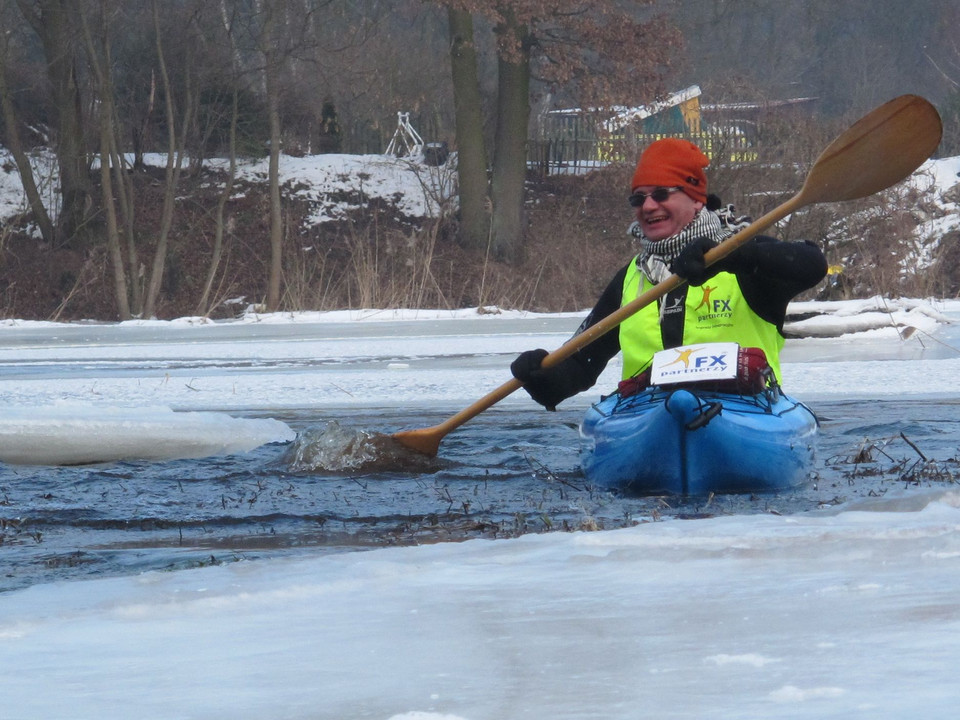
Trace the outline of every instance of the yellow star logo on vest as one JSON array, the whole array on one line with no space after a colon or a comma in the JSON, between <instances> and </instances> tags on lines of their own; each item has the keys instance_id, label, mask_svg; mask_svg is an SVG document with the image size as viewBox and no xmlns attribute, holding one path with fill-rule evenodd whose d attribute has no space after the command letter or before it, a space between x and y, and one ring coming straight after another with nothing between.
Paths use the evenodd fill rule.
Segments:
<instances>
[{"instance_id":1,"label":"yellow star logo on vest","mask_svg":"<svg viewBox=\"0 0 960 720\"><path fill-rule=\"evenodd\" d=\"M684 349L675 349L679 356L674 360L664 365L664 367L683 362L685 368L689 368L690 356L701 348L688 348Z\"/></svg>"}]
</instances>

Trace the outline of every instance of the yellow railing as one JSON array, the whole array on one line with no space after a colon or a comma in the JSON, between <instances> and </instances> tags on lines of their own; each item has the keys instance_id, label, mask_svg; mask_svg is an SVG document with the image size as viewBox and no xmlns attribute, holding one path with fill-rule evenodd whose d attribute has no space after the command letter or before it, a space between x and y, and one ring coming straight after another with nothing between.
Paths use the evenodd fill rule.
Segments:
<instances>
[{"instance_id":1,"label":"yellow railing","mask_svg":"<svg viewBox=\"0 0 960 720\"><path fill-rule=\"evenodd\" d=\"M756 162L759 158L758 153L744 134L716 131L705 131L698 133L672 134L667 133L636 135L631 138L621 135L612 135L601 138L550 138L530 142L529 162L551 172L548 168L561 167L574 168L619 163L632 164L645 147L656 140L666 137L681 137L696 143L712 161L741 164Z\"/></svg>"}]
</instances>

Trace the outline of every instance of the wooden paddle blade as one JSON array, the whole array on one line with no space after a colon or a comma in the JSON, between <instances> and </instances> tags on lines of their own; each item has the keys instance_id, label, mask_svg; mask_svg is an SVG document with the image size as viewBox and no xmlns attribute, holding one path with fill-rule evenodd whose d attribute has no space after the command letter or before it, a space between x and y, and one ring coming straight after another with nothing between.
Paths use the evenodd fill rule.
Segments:
<instances>
[{"instance_id":1,"label":"wooden paddle blade","mask_svg":"<svg viewBox=\"0 0 960 720\"><path fill-rule=\"evenodd\" d=\"M833 202L863 198L885 189L906 178L931 156L939 144L942 136L942 121L936 109L924 98L914 95L902 95L877 108L862 118L836 139L820 154L800 193L804 203Z\"/></svg>"},{"instance_id":2,"label":"wooden paddle blade","mask_svg":"<svg viewBox=\"0 0 960 720\"><path fill-rule=\"evenodd\" d=\"M445 435L519 389L523 385L518 381L512 378L500 386L443 422L430 428L395 433L391 436L393 440L409 448L428 456L435 456L439 449L440 442Z\"/></svg>"},{"instance_id":3,"label":"wooden paddle blade","mask_svg":"<svg viewBox=\"0 0 960 720\"><path fill-rule=\"evenodd\" d=\"M433 457L437 455L440 443L446 432L439 428L427 428L423 429L404 431L393 433L390 437L397 442L406 447L427 456Z\"/></svg>"}]
</instances>

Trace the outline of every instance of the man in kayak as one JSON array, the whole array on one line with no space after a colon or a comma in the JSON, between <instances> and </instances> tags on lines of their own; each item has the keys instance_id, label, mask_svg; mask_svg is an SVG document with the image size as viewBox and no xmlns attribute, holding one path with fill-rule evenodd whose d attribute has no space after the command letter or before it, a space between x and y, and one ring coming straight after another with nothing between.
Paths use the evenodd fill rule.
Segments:
<instances>
[{"instance_id":1,"label":"man in kayak","mask_svg":"<svg viewBox=\"0 0 960 720\"><path fill-rule=\"evenodd\" d=\"M809 242L783 242L761 235L711 266L705 267L704 254L748 224L749 219L734 217L732 205L724 207L716 196L707 194L706 170L710 159L692 142L671 137L654 142L642 153L632 179L630 201L637 214L629 232L639 240L641 252L615 275L577 332L581 332L674 273L688 281L626 319L617 329L612 330L551 368L540 367L548 351L540 349L523 352L511 365L511 371L535 401L552 410L563 400L592 387L610 359L622 351L624 380L646 371L657 351L693 343L730 342L763 349L776 380L780 380L779 354L784 342L783 328L788 302L826 277L827 265L821 249Z\"/></svg>"}]
</instances>

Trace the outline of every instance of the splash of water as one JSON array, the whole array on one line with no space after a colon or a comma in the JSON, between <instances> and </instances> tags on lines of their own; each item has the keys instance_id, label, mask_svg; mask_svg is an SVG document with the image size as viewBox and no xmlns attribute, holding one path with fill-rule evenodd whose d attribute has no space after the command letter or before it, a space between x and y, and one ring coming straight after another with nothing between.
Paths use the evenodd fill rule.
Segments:
<instances>
[{"instance_id":1,"label":"splash of water","mask_svg":"<svg viewBox=\"0 0 960 720\"><path fill-rule=\"evenodd\" d=\"M400 444L390 436L341 426L337 421L331 420L321 426L301 431L288 449L285 459L293 472L308 472L329 471L333 472L414 471L428 470L437 466L437 459L427 457Z\"/></svg>"}]
</instances>

